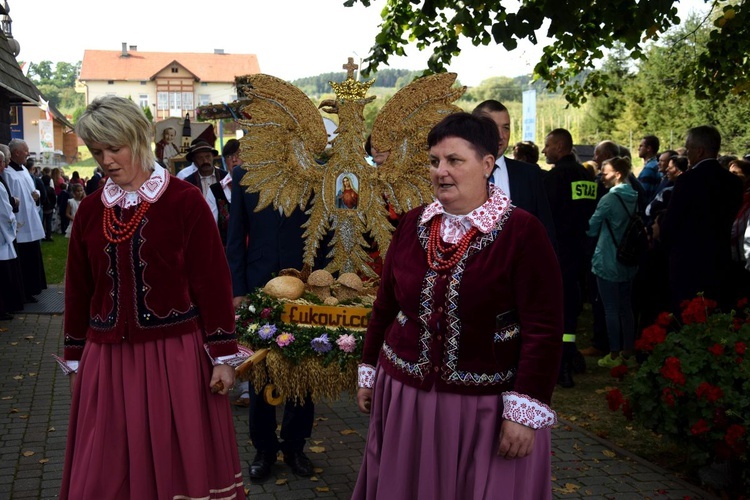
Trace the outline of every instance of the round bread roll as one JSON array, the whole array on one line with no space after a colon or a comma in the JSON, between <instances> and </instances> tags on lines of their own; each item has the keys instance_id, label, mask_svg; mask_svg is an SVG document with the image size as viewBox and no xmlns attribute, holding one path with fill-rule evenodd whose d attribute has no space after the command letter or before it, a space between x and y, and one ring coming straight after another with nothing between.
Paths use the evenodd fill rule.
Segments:
<instances>
[{"instance_id":1,"label":"round bread roll","mask_svg":"<svg viewBox=\"0 0 750 500\"><path fill-rule=\"evenodd\" d=\"M303 294L305 289L305 284L301 279L291 276L279 276L269 281L265 286L263 290L266 294L279 299L295 300L300 298Z\"/></svg>"}]
</instances>

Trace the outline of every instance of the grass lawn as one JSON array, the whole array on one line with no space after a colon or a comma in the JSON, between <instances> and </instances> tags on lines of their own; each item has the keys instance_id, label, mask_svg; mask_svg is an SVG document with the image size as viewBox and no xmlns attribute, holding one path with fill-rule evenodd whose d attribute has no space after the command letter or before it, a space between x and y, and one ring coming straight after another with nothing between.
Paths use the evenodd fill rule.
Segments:
<instances>
[{"instance_id":1,"label":"grass lawn","mask_svg":"<svg viewBox=\"0 0 750 500\"><path fill-rule=\"evenodd\" d=\"M69 239L58 232L52 234L53 242L41 242L42 248L42 252L47 282L49 284L58 284L63 282L68 248Z\"/></svg>"},{"instance_id":2,"label":"grass lawn","mask_svg":"<svg viewBox=\"0 0 750 500\"><path fill-rule=\"evenodd\" d=\"M82 179L87 179L91 177L97 165L86 146L79 146L78 149L79 156L81 160L73 164L63 168L64 174L70 178L73 172L77 171Z\"/></svg>"}]
</instances>

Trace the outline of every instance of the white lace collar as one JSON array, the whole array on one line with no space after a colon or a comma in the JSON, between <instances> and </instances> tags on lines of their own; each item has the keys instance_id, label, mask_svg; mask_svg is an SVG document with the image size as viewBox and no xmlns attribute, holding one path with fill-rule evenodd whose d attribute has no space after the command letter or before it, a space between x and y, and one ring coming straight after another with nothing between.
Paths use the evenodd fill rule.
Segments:
<instances>
[{"instance_id":1,"label":"white lace collar","mask_svg":"<svg viewBox=\"0 0 750 500\"><path fill-rule=\"evenodd\" d=\"M481 232L487 234L497 227L498 223L510 207L510 199L504 194L502 190L493 184L489 184L489 199L479 207L467 214L458 216L446 213L441 203L437 200L426 207L421 216L419 223L424 225L437 215L446 214L444 221L453 219L454 223L463 223L464 226L474 226Z\"/></svg>"},{"instance_id":2,"label":"white lace collar","mask_svg":"<svg viewBox=\"0 0 750 500\"><path fill-rule=\"evenodd\" d=\"M156 202L164 192L169 184L170 176L167 170L155 162L153 170L149 178L141 186L137 191L126 191L113 182L111 178L108 178L102 191L101 198L104 205L110 208L119 205L123 208L127 208L137 205L142 201L148 201L150 204Z\"/></svg>"}]
</instances>

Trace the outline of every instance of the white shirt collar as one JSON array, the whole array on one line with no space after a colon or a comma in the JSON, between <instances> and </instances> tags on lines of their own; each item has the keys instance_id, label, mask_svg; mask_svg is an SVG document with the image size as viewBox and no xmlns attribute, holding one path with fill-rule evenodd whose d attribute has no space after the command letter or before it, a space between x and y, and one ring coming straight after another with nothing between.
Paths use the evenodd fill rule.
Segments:
<instances>
[{"instance_id":1,"label":"white shirt collar","mask_svg":"<svg viewBox=\"0 0 750 500\"><path fill-rule=\"evenodd\" d=\"M169 184L170 174L162 167L157 163L155 163L150 177L141 186L137 191L131 192L126 191L113 182L111 178L108 178L102 191L101 198L104 205L109 208L120 205L125 208L139 204L141 200L151 203L156 202L164 192Z\"/></svg>"}]
</instances>

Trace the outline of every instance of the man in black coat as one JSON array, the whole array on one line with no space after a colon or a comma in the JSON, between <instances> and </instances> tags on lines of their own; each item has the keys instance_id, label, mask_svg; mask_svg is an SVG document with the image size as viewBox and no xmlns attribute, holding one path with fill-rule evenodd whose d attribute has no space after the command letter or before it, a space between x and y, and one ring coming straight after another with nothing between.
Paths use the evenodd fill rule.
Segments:
<instances>
[{"instance_id":1,"label":"man in black coat","mask_svg":"<svg viewBox=\"0 0 750 500\"><path fill-rule=\"evenodd\" d=\"M495 167L490 180L504 191L509 197L514 205L533 214L544 224L553 246L556 246L555 229L552 215L543 182L543 172L538 166L503 156L509 145L510 135L510 119L508 109L501 102L494 100L488 100L479 104L473 111L473 115L485 115L492 119L497 125L500 139Z\"/></svg>"},{"instance_id":2,"label":"man in black coat","mask_svg":"<svg viewBox=\"0 0 750 500\"><path fill-rule=\"evenodd\" d=\"M232 276L233 294L236 308L242 303L246 295L258 287L263 287L279 270L287 268L302 269L303 263L304 242L302 225L308 220L305 212L297 208L288 218L272 205L255 212L259 199L258 193L247 193L241 181L245 173L243 166L236 166L232 172L231 205L226 250ZM307 476L313 475L313 466L303 451L306 440L310 437L314 421L314 404L308 395L303 405L290 400L285 403L279 440L276 433L276 409L265 401L262 394L258 394L250 387L250 436L257 453L250 466L249 474L251 481L258 482L266 480L270 474L279 450L283 451L285 461L296 475Z\"/></svg>"},{"instance_id":3,"label":"man in black coat","mask_svg":"<svg viewBox=\"0 0 750 500\"><path fill-rule=\"evenodd\" d=\"M716 159L721 146L721 136L717 129L711 126L700 126L688 130L685 145L690 168L676 179L672 197L660 225L660 237L668 253L671 304L673 312L679 312L680 301L693 298L699 293L704 293L704 297L717 301L725 308L730 307L735 299L731 270L730 237L732 224L742 203L743 187L740 179L723 168Z\"/></svg>"}]
</instances>

